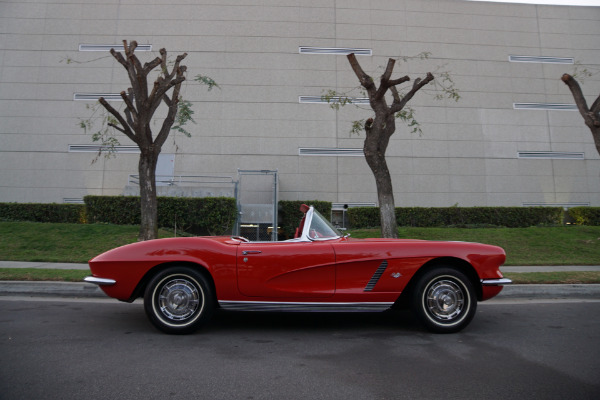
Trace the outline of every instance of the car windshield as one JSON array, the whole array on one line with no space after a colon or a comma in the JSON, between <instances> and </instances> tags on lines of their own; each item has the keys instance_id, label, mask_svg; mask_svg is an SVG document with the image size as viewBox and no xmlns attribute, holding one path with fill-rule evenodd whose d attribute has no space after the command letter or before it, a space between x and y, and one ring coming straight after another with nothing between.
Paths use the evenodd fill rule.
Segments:
<instances>
[{"instance_id":1,"label":"car windshield","mask_svg":"<svg viewBox=\"0 0 600 400\"><path fill-rule=\"evenodd\" d=\"M317 239L328 239L337 238L342 236L340 232L325 218L316 210L312 210L314 211L311 222L308 234L308 237L313 240Z\"/></svg>"}]
</instances>

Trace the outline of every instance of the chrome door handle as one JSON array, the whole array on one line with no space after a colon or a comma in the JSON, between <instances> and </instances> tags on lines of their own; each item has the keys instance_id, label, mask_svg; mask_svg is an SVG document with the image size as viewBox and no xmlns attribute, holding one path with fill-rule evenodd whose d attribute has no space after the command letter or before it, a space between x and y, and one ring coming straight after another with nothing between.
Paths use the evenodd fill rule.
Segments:
<instances>
[{"instance_id":1,"label":"chrome door handle","mask_svg":"<svg viewBox=\"0 0 600 400\"><path fill-rule=\"evenodd\" d=\"M246 251L242 251L242 255L254 254L258 254L262 253L261 251L257 250L244 250Z\"/></svg>"}]
</instances>

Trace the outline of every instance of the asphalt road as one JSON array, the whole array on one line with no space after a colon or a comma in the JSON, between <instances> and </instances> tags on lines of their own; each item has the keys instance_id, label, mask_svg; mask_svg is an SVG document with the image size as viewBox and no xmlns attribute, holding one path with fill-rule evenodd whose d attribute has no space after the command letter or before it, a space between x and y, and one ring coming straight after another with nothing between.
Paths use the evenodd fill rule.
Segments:
<instances>
[{"instance_id":1,"label":"asphalt road","mask_svg":"<svg viewBox=\"0 0 600 400\"><path fill-rule=\"evenodd\" d=\"M0 399L254 399L562 399L599 399L600 392L600 300L499 300L479 304L477 317L468 328L459 334L441 335L427 333L405 312L374 314L342 314L218 313L206 328L191 336L170 336L159 333L147 322L141 303L127 304L112 300L0 297Z\"/></svg>"}]
</instances>

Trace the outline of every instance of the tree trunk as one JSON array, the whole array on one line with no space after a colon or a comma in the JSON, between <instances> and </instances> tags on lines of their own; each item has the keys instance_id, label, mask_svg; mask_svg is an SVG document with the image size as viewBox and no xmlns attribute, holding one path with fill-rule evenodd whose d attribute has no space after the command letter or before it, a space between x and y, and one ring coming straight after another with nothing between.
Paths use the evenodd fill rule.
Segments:
<instances>
[{"instance_id":1,"label":"tree trunk","mask_svg":"<svg viewBox=\"0 0 600 400\"><path fill-rule=\"evenodd\" d=\"M385 154L391 133L385 131L385 127L371 124L369 121L365 127L366 137L363 150L365 155L365 158L375 178L380 212L381 233L383 238L398 238L392 181L385 157ZM393 117L387 128L391 130L395 129Z\"/></svg>"},{"instance_id":2,"label":"tree trunk","mask_svg":"<svg viewBox=\"0 0 600 400\"><path fill-rule=\"evenodd\" d=\"M138 240L141 241L154 239L158 237L157 210L156 181L156 169L159 151L155 151L151 145L150 149L142 149L139 162L139 182L140 192L141 222Z\"/></svg>"},{"instance_id":3,"label":"tree trunk","mask_svg":"<svg viewBox=\"0 0 600 400\"><path fill-rule=\"evenodd\" d=\"M391 176L384 157L372 157L366 159L373 172L376 183L379 207L380 207L380 213L381 233L383 238L398 238L396 217L395 212L395 204Z\"/></svg>"}]
</instances>

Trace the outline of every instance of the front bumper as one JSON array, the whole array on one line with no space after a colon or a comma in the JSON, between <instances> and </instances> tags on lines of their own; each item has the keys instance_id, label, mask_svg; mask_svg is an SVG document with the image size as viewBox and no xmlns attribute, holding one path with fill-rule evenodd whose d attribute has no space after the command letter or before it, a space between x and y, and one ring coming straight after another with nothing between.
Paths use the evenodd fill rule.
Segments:
<instances>
[{"instance_id":1,"label":"front bumper","mask_svg":"<svg viewBox=\"0 0 600 400\"><path fill-rule=\"evenodd\" d=\"M99 286L111 286L117 283L116 282L116 281L112 279L93 277L95 276L89 276L82 279L86 282L98 285Z\"/></svg>"}]
</instances>

